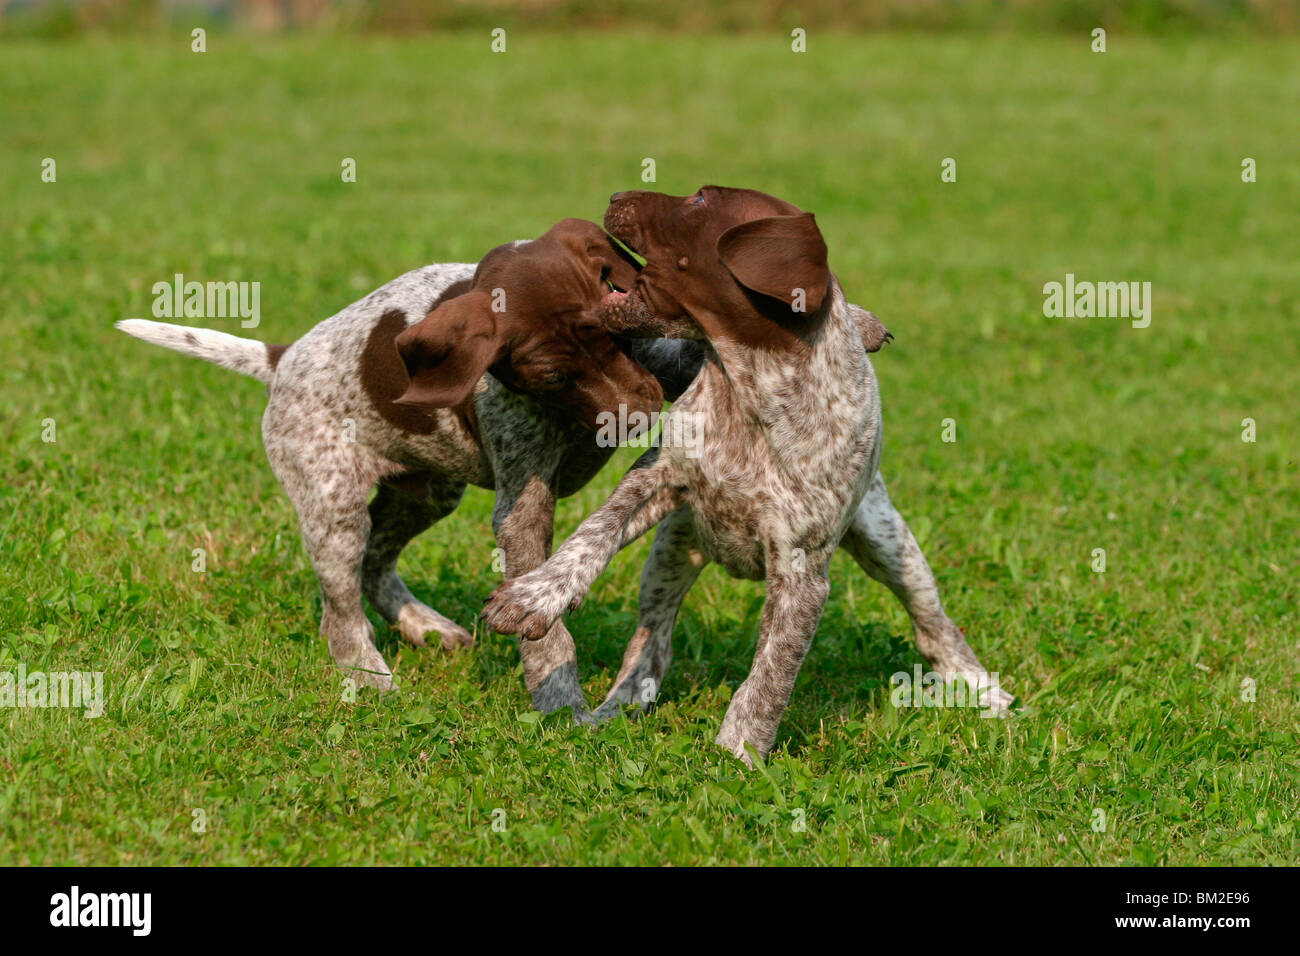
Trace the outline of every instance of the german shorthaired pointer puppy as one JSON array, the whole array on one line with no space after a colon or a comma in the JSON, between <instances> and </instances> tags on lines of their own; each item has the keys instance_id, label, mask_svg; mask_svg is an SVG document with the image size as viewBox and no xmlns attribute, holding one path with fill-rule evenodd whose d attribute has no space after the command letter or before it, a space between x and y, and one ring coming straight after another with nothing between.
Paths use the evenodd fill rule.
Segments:
<instances>
[{"instance_id":1,"label":"german shorthaired pointer puppy","mask_svg":"<svg viewBox=\"0 0 1300 956\"><path fill-rule=\"evenodd\" d=\"M1013 699L992 680L942 607L931 571L878 474L881 414L877 384L868 356L887 336L872 316L848 304L827 263L827 250L813 216L786 202L755 191L707 186L687 198L642 191L615 194L605 216L605 229L647 260L630 293L607 295L603 308L612 329L705 339L704 369L669 412L661 431L677 435L672 419L691 415L697 455L666 443L642 456L609 497L540 568L499 586L485 606L484 617L495 630L540 639L566 609L574 609L619 548L663 518L642 576L638 624L612 691L595 716L603 719L630 702L642 707L656 694L671 655L671 631L681 600L707 562L716 561L735 577L766 581L766 593L753 668L732 698L716 742L750 764L747 744L762 757L768 753L828 595L827 566L836 547L843 546L867 573L893 590L912 619L918 649L933 670L977 688L980 702L1002 713Z\"/></svg>"},{"instance_id":2,"label":"german shorthaired pointer puppy","mask_svg":"<svg viewBox=\"0 0 1300 956\"><path fill-rule=\"evenodd\" d=\"M628 342L628 352L661 371L663 386L603 328L597 309L607 287L629 289L639 267L593 223L568 218L534 241L520 241L495 248L478 264L434 264L402 275L312 329L289 347L267 345L215 331L133 319L117 323L120 329L138 338L222 365L268 384L269 402L261 425L267 458L295 508L324 599L321 626L334 661L360 683L388 689L392 679L362 608L361 595L415 647L436 631L444 649L472 643L470 632L414 598L394 570L399 553L411 539L457 507L467 483L496 490L493 525L508 577L540 565L551 549L554 503L584 486L614 451L594 440L598 414L620 407L658 413L665 395L678 395L698 369L703 354L693 342ZM571 705L578 720L589 719L577 676L572 637L559 622L540 641L521 642L525 682L536 708L545 712Z\"/></svg>"}]
</instances>

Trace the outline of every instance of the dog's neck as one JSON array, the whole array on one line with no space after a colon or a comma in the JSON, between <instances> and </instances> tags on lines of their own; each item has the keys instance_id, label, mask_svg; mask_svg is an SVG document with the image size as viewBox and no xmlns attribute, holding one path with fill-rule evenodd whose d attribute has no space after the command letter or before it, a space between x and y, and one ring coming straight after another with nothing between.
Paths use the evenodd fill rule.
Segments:
<instances>
[{"instance_id":1,"label":"dog's neck","mask_svg":"<svg viewBox=\"0 0 1300 956\"><path fill-rule=\"evenodd\" d=\"M731 420L746 422L767 433L770 441L791 451L810 443L814 445L837 441L838 436L853 430L867 400L870 375L860 333L837 282L833 282L816 330L805 338L788 335L759 346L740 342L722 332L710 338L707 360L701 374L707 384L710 401L728 403L735 413ZM816 387L814 383L835 383L834 392Z\"/></svg>"},{"instance_id":2,"label":"dog's neck","mask_svg":"<svg viewBox=\"0 0 1300 956\"><path fill-rule=\"evenodd\" d=\"M697 315L696 321L705 334L711 358L724 374L733 389L739 392L770 391L763 383L791 381L838 381L850 378L861 366L861 336L838 283L834 280L819 312L811 314L805 324L806 331L768 321L762 325L752 322L740 329L725 317L708 314Z\"/></svg>"}]
</instances>

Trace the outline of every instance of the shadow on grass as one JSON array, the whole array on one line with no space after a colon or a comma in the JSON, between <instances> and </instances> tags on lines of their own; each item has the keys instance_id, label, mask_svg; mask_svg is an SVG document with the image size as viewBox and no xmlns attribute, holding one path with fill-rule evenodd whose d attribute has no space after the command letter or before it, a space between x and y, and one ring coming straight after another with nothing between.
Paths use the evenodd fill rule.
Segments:
<instances>
[{"instance_id":1,"label":"shadow on grass","mask_svg":"<svg viewBox=\"0 0 1300 956\"><path fill-rule=\"evenodd\" d=\"M885 622L885 608L893 599L881 588L882 597L864 601L856 616L847 603L831 598L801 672L775 744L794 754L819 735L823 722L857 718L888 703L889 674L910 670L920 658L913 643ZM733 582L715 569L715 585L722 583L722 597L713 603L699 586L687 597L674 630L674 658L660 693L659 702L685 704L700 693L726 684L733 691L749 672L757 640L764 590L758 583ZM519 708L526 708L528 699L518 674L519 661L516 638L491 633L478 619L478 610L499 579L495 574L470 575L446 564L423 575L406 570L402 577L414 596L476 634L468 678L484 692L506 683L517 687ZM611 596L608 586L565 618L578 647L579 676L593 708L611 686L636 623L636 589ZM304 615L303 626L291 628L298 641L316 640L321 606L314 576L306 570L295 573L285 587L311 599L284 613ZM390 663L399 653L412 654L394 628L366 604L366 613L375 629L376 645ZM434 640L417 654L442 654ZM856 573L856 569L836 568L833 574ZM654 719L653 709L644 719Z\"/></svg>"}]
</instances>

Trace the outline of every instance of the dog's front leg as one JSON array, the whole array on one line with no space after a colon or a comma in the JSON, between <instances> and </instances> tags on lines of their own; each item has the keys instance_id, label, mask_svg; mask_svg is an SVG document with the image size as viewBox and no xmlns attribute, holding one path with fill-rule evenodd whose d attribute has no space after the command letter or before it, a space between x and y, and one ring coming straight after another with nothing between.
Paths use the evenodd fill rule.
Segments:
<instances>
[{"instance_id":1,"label":"dog's front leg","mask_svg":"<svg viewBox=\"0 0 1300 956\"><path fill-rule=\"evenodd\" d=\"M519 490L498 489L493 518L495 534L504 559L504 574L507 580L516 578L542 565L550 553L552 543L555 500L552 490L540 476L531 476ZM540 640L519 640L526 689L530 692L534 710L547 713L566 707L572 707L575 722L585 723L591 720L586 700L578 680L574 640L561 621L557 621Z\"/></svg>"},{"instance_id":2,"label":"dog's front leg","mask_svg":"<svg viewBox=\"0 0 1300 956\"><path fill-rule=\"evenodd\" d=\"M807 559L807 571L786 562L775 562L769 555L765 598L761 617L759 638L751 671L735 693L725 715L716 742L752 767L752 758L745 747L746 742L763 758L770 751L804 657L810 646L829 591L829 583L824 560Z\"/></svg>"},{"instance_id":3,"label":"dog's front leg","mask_svg":"<svg viewBox=\"0 0 1300 956\"><path fill-rule=\"evenodd\" d=\"M516 633L530 641L547 634L563 612L575 609L590 587L618 551L632 540L629 531L645 532L679 503L675 489L665 480L666 466L656 460L658 449L651 449L628 471L604 505L591 514L543 566L499 586L485 604L482 615L487 624L500 633Z\"/></svg>"}]
</instances>

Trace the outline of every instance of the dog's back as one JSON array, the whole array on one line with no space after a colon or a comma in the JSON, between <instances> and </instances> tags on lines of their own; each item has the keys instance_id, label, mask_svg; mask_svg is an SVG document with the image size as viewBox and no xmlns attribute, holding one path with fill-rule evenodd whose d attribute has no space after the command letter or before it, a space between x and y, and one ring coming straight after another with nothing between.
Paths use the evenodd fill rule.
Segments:
<instances>
[{"instance_id":1,"label":"dog's back","mask_svg":"<svg viewBox=\"0 0 1300 956\"><path fill-rule=\"evenodd\" d=\"M135 337L259 379L268 385L268 408L263 420L263 438L269 455L300 455L327 454L336 443L352 444L347 453L377 471L377 478L402 471L402 462L419 460L470 482L488 484L491 476L466 418L449 409L419 410L391 405L406 386L405 370L392 342L403 329L423 318L442 301L468 289L476 267L473 263L432 264L399 276L321 322L289 346L279 346L208 329L134 319L117 322L117 328Z\"/></svg>"},{"instance_id":2,"label":"dog's back","mask_svg":"<svg viewBox=\"0 0 1300 956\"><path fill-rule=\"evenodd\" d=\"M338 442L353 444L346 450L360 468L373 469L377 479L401 472L405 464L433 469L466 482L490 487L491 475L468 417L454 409L416 409L392 404L407 386L406 371L393 342L398 334L446 300L467 290L476 265L455 263L426 266L398 277L319 324L287 348L279 360L269 391L268 409L263 421L263 437L269 455L288 450L297 458L308 444L307 458L329 453Z\"/></svg>"}]
</instances>

